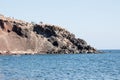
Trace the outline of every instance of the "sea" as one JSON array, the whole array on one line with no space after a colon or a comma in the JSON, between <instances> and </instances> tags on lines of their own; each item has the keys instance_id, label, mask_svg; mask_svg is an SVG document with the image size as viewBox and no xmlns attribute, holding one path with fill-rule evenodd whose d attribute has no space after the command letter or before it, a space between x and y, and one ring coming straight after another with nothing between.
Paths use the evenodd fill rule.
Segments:
<instances>
[{"instance_id":1,"label":"sea","mask_svg":"<svg viewBox=\"0 0 120 80\"><path fill-rule=\"evenodd\" d=\"M95 54L50 54L32 55L0 55L0 80L120 80L120 50L101 50L105 53Z\"/></svg>"}]
</instances>

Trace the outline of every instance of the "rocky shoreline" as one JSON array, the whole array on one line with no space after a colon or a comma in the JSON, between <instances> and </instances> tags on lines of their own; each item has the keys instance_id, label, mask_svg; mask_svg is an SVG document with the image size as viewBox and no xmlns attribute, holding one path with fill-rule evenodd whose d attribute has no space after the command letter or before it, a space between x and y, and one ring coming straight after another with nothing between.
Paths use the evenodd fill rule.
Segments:
<instances>
[{"instance_id":1,"label":"rocky shoreline","mask_svg":"<svg viewBox=\"0 0 120 80\"><path fill-rule=\"evenodd\" d=\"M30 23L20 20L19 20L12 18L6 17L2 15L0 15L0 54L53 54L60 54L65 53L63 54L76 53L98 53L98 52L95 48L88 45L86 41L82 39L78 38L75 37L75 35L64 29L59 26L47 24L39 23L41 24Z\"/></svg>"}]
</instances>

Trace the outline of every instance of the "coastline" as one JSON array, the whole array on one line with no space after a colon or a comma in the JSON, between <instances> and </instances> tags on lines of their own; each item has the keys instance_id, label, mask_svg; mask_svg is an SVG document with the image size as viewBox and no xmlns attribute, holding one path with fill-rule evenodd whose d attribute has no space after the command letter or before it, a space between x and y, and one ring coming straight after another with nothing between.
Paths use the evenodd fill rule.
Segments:
<instances>
[{"instance_id":1,"label":"coastline","mask_svg":"<svg viewBox=\"0 0 120 80\"><path fill-rule=\"evenodd\" d=\"M41 54L39 55L44 54L97 54L106 53L104 51L100 50L99 50L95 53L89 53L85 52L81 53L46 53L42 51L38 53L39 52L35 52L31 51L32 52L28 51L30 52L26 51L10 51L12 52L8 51L0 51L0 55L34 55Z\"/></svg>"},{"instance_id":2,"label":"coastline","mask_svg":"<svg viewBox=\"0 0 120 80\"><path fill-rule=\"evenodd\" d=\"M81 53L98 53L97 49L87 44L87 43L84 39L78 38L72 33L63 28L59 26L48 24L41 23L37 24L36 24L33 22L29 23L21 20L19 20L1 15L0 18L0 52L2 54L43 54L41 53L48 54L62 54L60 53L68 54L72 53L76 54Z\"/></svg>"}]
</instances>

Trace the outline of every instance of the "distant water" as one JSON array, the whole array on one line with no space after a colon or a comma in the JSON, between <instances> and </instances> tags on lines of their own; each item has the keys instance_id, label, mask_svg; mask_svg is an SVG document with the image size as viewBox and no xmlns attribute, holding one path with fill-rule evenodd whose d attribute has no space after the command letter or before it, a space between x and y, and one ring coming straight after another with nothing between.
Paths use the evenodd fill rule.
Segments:
<instances>
[{"instance_id":1,"label":"distant water","mask_svg":"<svg viewBox=\"0 0 120 80\"><path fill-rule=\"evenodd\" d=\"M2 54L0 57L0 80L120 80L120 50L105 50L106 53L102 54L59 54L54 54L36 55L20 55L22 56L16 55L11 56L9 55L3 56Z\"/></svg>"}]
</instances>

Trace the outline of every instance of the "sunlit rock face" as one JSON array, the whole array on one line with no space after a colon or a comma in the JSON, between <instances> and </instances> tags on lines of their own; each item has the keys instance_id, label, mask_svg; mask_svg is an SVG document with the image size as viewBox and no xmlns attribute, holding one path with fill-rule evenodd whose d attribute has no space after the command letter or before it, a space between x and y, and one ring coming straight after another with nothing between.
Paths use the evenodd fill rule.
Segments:
<instances>
[{"instance_id":1,"label":"sunlit rock face","mask_svg":"<svg viewBox=\"0 0 120 80\"><path fill-rule=\"evenodd\" d=\"M58 54L65 53L97 53L97 50L92 47L89 45L87 45L86 41L82 40L84 39L75 38L75 35L64 29L58 26L53 25L45 24L42 23L38 24L29 23L24 21L18 20L13 18L5 17L2 15L0 15L0 53L3 54L41 54L50 53L50 54L54 53Z\"/></svg>"}]
</instances>

